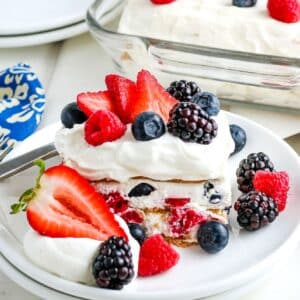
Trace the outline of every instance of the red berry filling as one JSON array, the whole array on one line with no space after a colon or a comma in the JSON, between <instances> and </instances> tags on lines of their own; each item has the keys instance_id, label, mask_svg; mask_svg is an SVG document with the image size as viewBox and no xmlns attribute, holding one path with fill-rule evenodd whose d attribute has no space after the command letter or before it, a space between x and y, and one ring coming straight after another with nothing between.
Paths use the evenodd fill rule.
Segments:
<instances>
[{"instance_id":1,"label":"red berry filling","mask_svg":"<svg viewBox=\"0 0 300 300\"><path fill-rule=\"evenodd\" d=\"M190 202L190 198L166 198L165 201L166 205L170 206L171 207L180 207L184 206L188 203Z\"/></svg>"},{"instance_id":2,"label":"red berry filling","mask_svg":"<svg viewBox=\"0 0 300 300\"><path fill-rule=\"evenodd\" d=\"M110 192L112 193L105 194L104 197L108 206L109 206L113 213L121 213L125 211L129 208L128 204L128 200L124 199L120 194L119 192Z\"/></svg>"},{"instance_id":3,"label":"red berry filling","mask_svg":"<svg viewBox=\"0 0 300 300\"><path fill-rule=\"evenodd\" d=\"M121 214L121 216L126 222L127 223L135 223L140 224L142 223L144 219L142 215L135 210L127 210L127 211Z\"/></svg>"},{"instance_id":4,"label":"red berry filling","mask_svg":"<svg viewBox=\"0 0 300 300\"><path fill-rule=\"evenodd\" d=\"M168 219L168 222L174 237L181 237L189 233L193 227L201 223L202 223L206 222L207 218L204 214L198 213L194 210L189 208L172 208Z\"/></svg>"}]
</instances>

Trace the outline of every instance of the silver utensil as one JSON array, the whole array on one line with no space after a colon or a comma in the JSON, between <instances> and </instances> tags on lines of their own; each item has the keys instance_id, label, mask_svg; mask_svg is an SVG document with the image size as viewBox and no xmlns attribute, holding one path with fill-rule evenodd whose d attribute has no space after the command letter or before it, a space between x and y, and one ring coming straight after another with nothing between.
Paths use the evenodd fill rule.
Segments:
<instances>
[{"instance_id":1,"label":"silver utensil","mask_svg":"<svg viewBox=\"0 0 300 300\"><path fill-rule=\"evenodd\" d=\"M15 144L15 142L8 137L8 136L3 133L0 133L0 162L2 161L13 148Z\"/></svg>"},{"instance_id":2,"label":"silver utensil","mask_svg":"<svg viewBox=\"0 0 300 300\"><path fill-rule=\"evenodd\" d=\"M48 159L50 158L58 155L58 153L55 148L53 143L50 143L43 146L26 153L15 158L9 160L0 164L0 180L7 178L20 172L32 166L35 160L40 159Z\"/></svg>"}]
</instances>

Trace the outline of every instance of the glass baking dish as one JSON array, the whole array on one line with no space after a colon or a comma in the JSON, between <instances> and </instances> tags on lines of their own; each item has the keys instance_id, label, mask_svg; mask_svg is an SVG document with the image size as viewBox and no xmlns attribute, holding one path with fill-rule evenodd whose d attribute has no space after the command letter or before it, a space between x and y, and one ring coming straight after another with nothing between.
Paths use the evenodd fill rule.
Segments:
<instances>
[{"instance_id":1,"label":"glass baking dish","mask_svg":"<svg viewBox=\"0 0 300 300\"><path fill-rule=\"evenodd\" d=\"M172 80L185 79L195 80L199 83L202 89L216 93L223 103L237 103L252 104L271 107L273 109L300 112L300 59L256 54L212 48L155 39L142 36L136 36L118 33L118 25L126 0L96 0L89 8L87 14L87 22L91 32L94 37L111 57L119 71L131 78L135 78L137 72L142 68L148 69L156 75L166 88Z\"/></svg>"}]
</instances>

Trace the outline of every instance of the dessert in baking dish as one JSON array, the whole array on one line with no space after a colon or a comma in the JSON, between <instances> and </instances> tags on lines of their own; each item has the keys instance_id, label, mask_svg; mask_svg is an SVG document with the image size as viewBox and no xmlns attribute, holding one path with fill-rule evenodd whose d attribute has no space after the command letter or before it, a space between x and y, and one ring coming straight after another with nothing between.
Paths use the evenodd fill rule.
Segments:
<instances>
[{"instance_id":1,"label":"dessert in baking dish","mask_svg":"<svg viewBox=\"0 0 300 300\"><path fill-rule=\"evenodd\" d=\"M177 0L165 5L157 5L148 0L128 0L119 24L119 32L177 42L223 49L233 50L272 55L295 57L300 57L300 22L296 22L300 19L300 3L295 0L274 1L262 0L257 1L207 0ZM286 12L284 7L295 1L294 9ZM276 6L280 7L277 13Z\"/></svg>"}]
</instances>

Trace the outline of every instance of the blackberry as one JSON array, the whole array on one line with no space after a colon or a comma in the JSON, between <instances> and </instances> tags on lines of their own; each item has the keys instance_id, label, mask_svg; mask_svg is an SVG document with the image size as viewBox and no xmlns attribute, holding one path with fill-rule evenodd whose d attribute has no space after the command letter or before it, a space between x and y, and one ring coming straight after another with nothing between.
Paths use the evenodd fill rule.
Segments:
<instances>
[{"instance_id":1,"label":"blackberry","mask_svg":"<svg viewBox=\"0 0 300 300\"><path fill-rule=\"evenodd\" d=\"M167 92L173 96L173 97L182 102L189 102L195 94L200 93L201 93L201 89L200 88L196 83L191 81L189 82L185 80L182 80L178 81L173 81L167 89Z\"/></svg>"},{"instance_id":2,"label":"blackberry","mask_svg":"<svg viewBox=\"0 0 300 300\"><path fill-rule=\"evenodd\" d=\"M102 288L113 289L120 290L133 279L134 273L134 268L132 258L132 254L130 246L123 237L118 237L115 236L111 237L100 245L99 253L93 262L92 268L94 277L98 286Z\"/></svg>"},{"instance_id":3,"label":"blackberry","mask_svg":"<svg viewBox=\"0 0 300 300\"><path fill-rule=\"evenodd\" d=\"M170 112L170 116L169 121L167 125L168 131L173 135L178 137L186 142L193 142L201 144L210 144L215 137L217 136L218 126L215 120L208 116L208 114L203 110L197 104L189 102L182 102L175 105L173 109Z\"/></svg>"},{"instance_id":4,"label":"blackberry","mask_svg":"<svg viewBox=\"0 0 300 300\"><path fill-rule=\"evenodd\" d=\"M240 226L248 231L253 231L257 230L266 225L274 221L278 215L278 208L276 202L272 198L261 192L254 191L250 191L249 193L241 195L235 203L233 208L238 212L237 220Z\"/></svg>"},{"instance_id":5,"label":"blackberry","mask_svg":"<svg viewBox=\"0 0 300 300\"><path fill-rule=\"evenodd\" d=\"M246 159L244 159L240 162L239 167L236 172L238 186L239 190L245 193L249 192L249 191L253 190L253 185L252 180L258 170L270 171L270 172L274 171L274 166L267 155L262 152L258 152L260 153L252 153L248 155Z\"/></svg>"}]
</instances>

